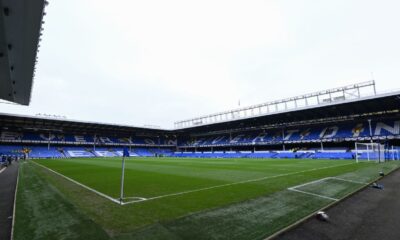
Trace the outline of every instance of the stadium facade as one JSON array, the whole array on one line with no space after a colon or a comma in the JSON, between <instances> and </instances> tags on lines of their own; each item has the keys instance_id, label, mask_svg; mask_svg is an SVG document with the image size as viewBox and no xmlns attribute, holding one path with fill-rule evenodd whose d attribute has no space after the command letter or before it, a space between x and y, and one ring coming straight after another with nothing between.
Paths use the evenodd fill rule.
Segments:
<instances>
[{"instance_id":1,"label":"stadium facade","mask_svg":"<svg viewBox=\"0 0 400 240\"><path fill-rule=\"evenodd\" d=\"M121 156L124 147L129 147L132 156L214 157L294 158L355 159L354 142L378 142L385 146L385 157L391 159L399 159L397 146L400 146L400 92L376 93L374 81L324 91L234 110L175 123L175 128L171 130L68 120L8 114L0 114L0 155L27 155L32 158L97 157L106 157Z\"/></svg>"}]
</instances>

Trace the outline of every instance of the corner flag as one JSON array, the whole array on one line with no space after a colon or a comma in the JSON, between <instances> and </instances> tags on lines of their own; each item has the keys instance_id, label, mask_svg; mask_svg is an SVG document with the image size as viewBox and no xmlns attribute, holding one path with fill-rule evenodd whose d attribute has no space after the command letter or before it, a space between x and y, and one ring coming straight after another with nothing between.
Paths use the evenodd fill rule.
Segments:
<instances>
[{"instance_id":1,"label":"corner flag","mask_svg":"<svg viewBox=\"0 0 400 240\"><path fill-rule=\"evenodd\" d=\"M121 183L120 200L120 204L122 205L123 198L124 192L124 179L125 163L125 157L130 157L129 152L127 147L124 147L123 151L122 162L122 166Z\"/></svg>"}]
</instances>

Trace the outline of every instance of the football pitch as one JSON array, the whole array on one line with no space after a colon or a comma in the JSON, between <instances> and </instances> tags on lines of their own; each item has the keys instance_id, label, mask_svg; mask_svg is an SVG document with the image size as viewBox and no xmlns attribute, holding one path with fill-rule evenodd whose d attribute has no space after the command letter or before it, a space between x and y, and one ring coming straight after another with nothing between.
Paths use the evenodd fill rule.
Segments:
<instances>
[{"instance_id":1,"label":"football pitch","mask_svg":"<svg viewBox=\"0 0 400 240\"><path fill-rule=\"evenodd\" d=\"M73 159L51 159L33 160L20 164L20 171L16 204L15 239L70 239L263 239L321 208L337 201L376 179L379 171L390 172L398 167L398 161L380 164L372 163L356 163L350 160L274 159L218 159L166 158L126 158L124 198L120 200L121 168L121 158L75 158Z\"/></svg>"}]
</instances>

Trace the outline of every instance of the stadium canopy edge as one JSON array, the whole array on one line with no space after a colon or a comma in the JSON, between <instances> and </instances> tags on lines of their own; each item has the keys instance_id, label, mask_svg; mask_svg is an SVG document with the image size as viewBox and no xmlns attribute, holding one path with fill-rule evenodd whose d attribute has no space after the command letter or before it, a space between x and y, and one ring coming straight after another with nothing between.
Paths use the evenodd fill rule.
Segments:
<instances>
[{"instance_id":1,"label":"stadium canopy edge","mask_svg":"<svg viewBox=\"0 0 400 240\"><path fill-rule=\"evenodd\" d=\"M45 0L0 0L0 87L0 99L23 105L29 105L31 97L32 88L41 34L42 34L43 17L45 14L45 6L49 3Z\"/></svg>"}]
</instances>

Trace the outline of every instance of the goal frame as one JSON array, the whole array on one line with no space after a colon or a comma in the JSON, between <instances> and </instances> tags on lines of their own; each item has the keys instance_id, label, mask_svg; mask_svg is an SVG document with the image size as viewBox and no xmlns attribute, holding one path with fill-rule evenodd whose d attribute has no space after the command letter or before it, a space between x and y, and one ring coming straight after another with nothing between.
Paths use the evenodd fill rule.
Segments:
<instances>
[{"instance_id":1,"label":"goal frame","mask_svg":"<svg viewBox=\"0 0 400 240\"><path fill-rule=\"evenodd\" d=\"M373 161L374 162L380 163L385 162L385 148L383 144L371 142L369 143L365 143L355 142L355 159L357 163L366 161L369 162ZM364 146L366 147L366 151L367 159L361 158L360 157L360 156L362 152L360 150L360 146ZM373 155L377 155L377 158L374 158Z\"/></svg>"}]
</instances>

